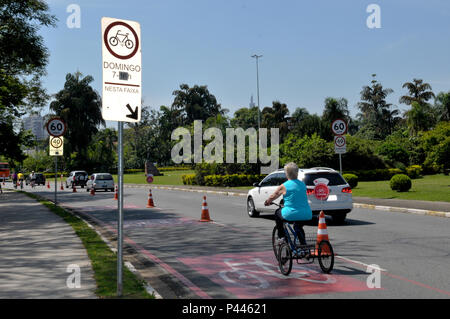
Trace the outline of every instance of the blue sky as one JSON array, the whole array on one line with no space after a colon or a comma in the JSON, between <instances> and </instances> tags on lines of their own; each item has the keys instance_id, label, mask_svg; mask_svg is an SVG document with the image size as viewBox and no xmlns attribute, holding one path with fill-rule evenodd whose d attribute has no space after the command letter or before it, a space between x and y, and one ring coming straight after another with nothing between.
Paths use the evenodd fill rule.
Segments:
<instances>
[{"instance_id":1,"label":"blue sky","mask_svg":"<svg viewBox=\"0 0 450 319\"><path fill-rule=\"evenodd\" d=\"M78 71L94 77L93 87L101 94L101 16L138 21L141 25L142 41L143 98L146 104L154 108L173 103L172 93L181 83L207 85L210 91L231 114L240 107L247 107L252 94L256 97L256 66L252 54L262 54L260 61L260 107L268 106L276 99L286 104L292 112L298 107L305 107L311 113L322 113L324 99L329 96L347 98L352 116L358 112L356 107L362 86L369 84L373 72L384 86L395 90L388 100L402 110L408 108L398 103L399 97L407 92L400 86L405 82L419 77L431 84L435 92L450 91L450 0L392 0L388 1L330 0L311 1L291 0L270 1L264 0L173 0L129 1L103 0L76 1L49 0L50 10L59 19L57 28L40 30L51 53L44 84L51 95L63 88L66 73ZM366 24L368 4L379 4L381 11L381 29L369 29ZM81 9L81 28L67 28L67 6L72 3L78 4Z\"/></svg>"}]
</instances>

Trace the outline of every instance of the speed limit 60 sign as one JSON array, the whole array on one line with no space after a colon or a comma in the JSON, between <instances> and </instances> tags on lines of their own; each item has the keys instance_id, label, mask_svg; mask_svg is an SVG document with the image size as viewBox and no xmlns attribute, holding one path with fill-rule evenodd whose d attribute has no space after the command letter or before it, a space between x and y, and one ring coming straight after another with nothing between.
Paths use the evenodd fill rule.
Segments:
<instances>
[{"instance_id":1,"label":"speed limit 60 sign","mask_svg":"<svg viewBox=\"0 0 450 319\"><path fill-rule=\"evenodd\" d=\"M63 136L66 130L66 125L64 121L61 118L55 117L48 121L46 127L49 134L50 135L56 137Z\"/></svg>"},{"instance_id":2,"label":"speed limit 60 sign","mask_svg":"<svg viewBox=\"0 0 450 319\"><path fill-rule=\"evenodd\" d=\"M336 135L344 135L347 131L347 124L344 120L340 119L336 119L338 120L333 121L332 126L331 124L332 132Z\"/></svg>"}]
</instances>

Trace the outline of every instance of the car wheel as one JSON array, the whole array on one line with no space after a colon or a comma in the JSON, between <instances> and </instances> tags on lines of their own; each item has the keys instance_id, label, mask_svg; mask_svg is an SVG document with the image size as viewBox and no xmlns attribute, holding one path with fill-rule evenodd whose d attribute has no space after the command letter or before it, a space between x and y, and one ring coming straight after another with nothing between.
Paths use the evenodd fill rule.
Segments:
<instances>
[{"instance_id":1,"label":"car wheel","mask_svg":"<svg viewBox=\"0 0 450 319\"><path fill-rule=\"evenodd\" d=\"M256 211L253 199L250 196L247 201L247 210L249 217L253 218L258 217L259 217L259 213L260 212Z\"/></svg>"},{"instance_id":2,"label":"car wheel","mask_svg":"<svg viewBox=\"0 0 450 319\"><path fill-rule=\"evenodd\" d=\"M332 217L333 221L335 224L339 224L340 225L345 223L346 215L348 214L341 214L337 215L333 215Z\"/></svg>"}]
</instances>

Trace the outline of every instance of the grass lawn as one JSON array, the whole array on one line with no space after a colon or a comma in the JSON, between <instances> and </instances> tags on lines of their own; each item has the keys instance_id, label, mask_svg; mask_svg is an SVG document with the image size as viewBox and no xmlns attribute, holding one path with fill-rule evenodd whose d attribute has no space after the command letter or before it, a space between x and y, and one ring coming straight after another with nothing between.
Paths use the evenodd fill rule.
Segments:
<instances>
[{"instance_id":1,"label":"grass lawn","mask_svg":"<svg viewBox=\"0 0 450 319\"><path fill-rule=\"evenodd\" d=\"M412 180L412 188L407 192L399 192L391 190L389 185L389 181L363 182L358 182L357 187L353 189L353 196L368 197L377 198L396 199L417 200L450 202L450 176L446 176L442 174L436 175L428 175L421 178Z\"/></svg>"},{"instance_id":2,"label":"grass lawn","mask_svg":"<svg viewBox=\"0 0 450 319\"><path fill-rule=\"evenodd\" d=\"M75 232L81 240L91 261L97 286L96 295L100 298L117 298L116 290L117 288L117 255L111 251L107 245L94 230L89 227L85 222L69 213L62 208L53 204L53 203L34 194L22 192L28 196L37 200L48 208L57 215L64 219L67 223L71 225ZM129 269L123 266L123 298L144 299L155 298L147 293L143 284Z\"/></svg>"},{"instance_id":3,"label":"grass lawn","mask_svg":"<svg viewBox=\"0 0 450 319\"><path fill-rule=\"evenodd\" d=\"M161 176L154 176L154 180L152 184L155 185L183 185L182 180L182 175L189 174L194 174L194 170L177 170L175 171L169 171L161 172L165 175ZM146 179L144 173L136 173L134 174L124 174L124 183L135 184L147 184ZM116 184L118 180L117 175L112 175Z\"/></svg>"}]
</instances>

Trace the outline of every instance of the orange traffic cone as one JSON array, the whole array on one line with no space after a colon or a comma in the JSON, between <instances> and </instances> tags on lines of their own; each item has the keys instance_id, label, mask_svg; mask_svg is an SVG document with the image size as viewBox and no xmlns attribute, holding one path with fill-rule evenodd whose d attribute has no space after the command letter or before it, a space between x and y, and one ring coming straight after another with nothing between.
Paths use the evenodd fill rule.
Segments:
<instances>
[{"instance_id":1,"label":"orange traffic cone","mask_svg":"<svg viewBox=\"0 0 450 319\"><path fill-rule=\"evenodd\" d=\"M48 180L47 187L49 189L50 189L50 185Z\"/></svg>"},{"instance_id":2,"label":"orange traffic cone","mask_svg":"<svg viewBox=\"0 0 450 319\"><path fill-rule=\"evenodd\" d=\"M63 184L61 181L60 190L63 191L64 189Z\"/></svg>"},{"instance_id":3,"label":"orange traffic cone","mask_svg":"<svg viewBox=\"0 0 450 319\"><path fill-rule=\"evenodd\" d=\"M94 196L95 194L95 189L93 186L90 191L90 195Z\"/></svg>"},{"instance_id":4,"label":"orange traffic cone","mask_svg":"<svg viewBox=\"0 0 450 319\"><path fill-rule=\"evenodd\" d=\"M153 200L152 195L151 189L149 189L149 193L148 198L147 208L150 208L155 207Z\"/></svg>"},{"instance_id":5,"label":"orange traffic cone","mask_svg":"<svg viewBox=\"0 0 450 319\"><path fill-rule=\"evenodd\" d=\"M326 224L326 220L325 215L323 211L321 211L319 217L318 229L316 245L315 250L316 256L318 253L319 243L322 241L329 241L328 233Z\"/></svg>"},{"instance_id":6,"label":"orange traffic cone","mask_svg":"<svg viewBox=\"0 0 450 319\"><path fill-rule=\"evenodd\" d=\"M118 187L116 184L115 189L115 191L114 200L118 200Z\"/></svg>"},{"instance_id":7,"label":"orange traffic cone","mask_svg":"<svg viewBox=\"0 0 450 319\"><path fill-rule=\"evenodd\" d=\"M75 185L73 183L72 188L72 192L75 193L77 192L76 189Z\"/></svg>"},{"instance_id":8,"label":"orange traffic cone","mask_svg":"<svg viewBox=\"0 0 450 319\"><path fill-rule=\"evenodd\" d=\"M202 207L201 216L200 222L211 222L212 220L210 218L209 211L206 200L206 196L204 196L203 199Z\"/></svg>"}]
</instances>

